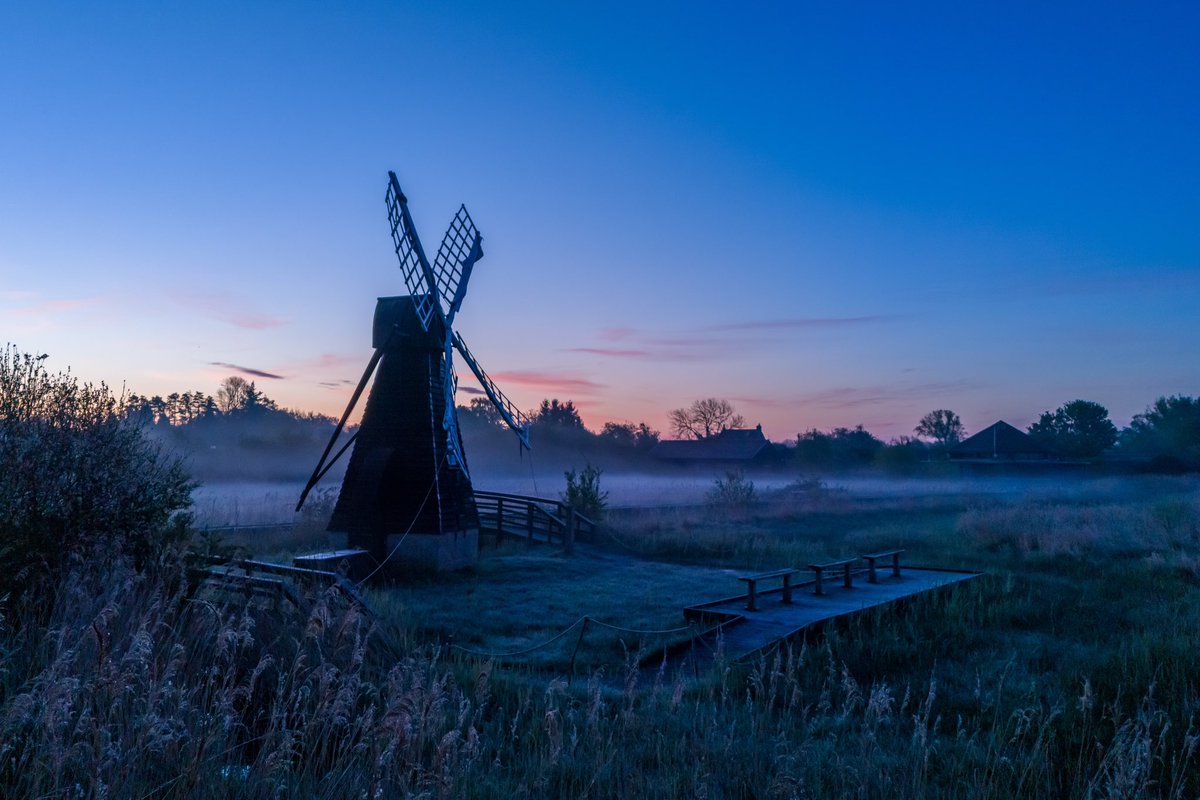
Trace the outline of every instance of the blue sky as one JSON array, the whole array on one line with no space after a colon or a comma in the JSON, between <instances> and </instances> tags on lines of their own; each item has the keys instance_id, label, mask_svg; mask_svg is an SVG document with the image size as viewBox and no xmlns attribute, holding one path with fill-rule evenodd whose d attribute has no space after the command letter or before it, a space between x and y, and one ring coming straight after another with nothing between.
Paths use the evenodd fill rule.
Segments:
<instances>
[{"instance_id":1,"label":"blue sky","mask_svg":"<svg viewBox=\"0 0 1200 800\"><path fill-rule=\"evenodd\" d=\"M704 396L726 397L777 440L811 427L863 424L883 437L908 433L925 410L952 407L974 431L1002 418L1019 425L1077 396L1106 404L1121 425L1161 394L1199 394L1200 208L1200 8L1194 4L679 4L524 4L517 10L484 4L357 3L49 4L0 5L0 337L85 377L148 393L214 388L235 366L263 372L261 388L285 405L337 413L368 356L374 297L403 292L387 231L383 199L387 169L397 170L428 250L464 201L484 234L486 255L473 278L458 326L482 364L523 408L545 397L573 398L593 427L609 419L665 423L665 411Z\"/></svg>"}]
</instances>

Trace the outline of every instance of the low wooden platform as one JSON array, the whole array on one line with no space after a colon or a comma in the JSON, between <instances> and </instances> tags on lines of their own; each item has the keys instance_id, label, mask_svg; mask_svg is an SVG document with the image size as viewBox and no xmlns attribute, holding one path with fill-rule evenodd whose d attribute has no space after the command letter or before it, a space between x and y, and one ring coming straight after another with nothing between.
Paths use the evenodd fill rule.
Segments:
<instances>
[{"instance_id":1,"label":"low wooden platform","mask_svg":"<svg viewBox=\"0 0 1200 800\"><path fill-rule=\"evenodd\" d=\"M684 610L685 618L710 626L723 623L720 631L726 658L730 660L743 659L780 642L839 618L978 577L980 572L905 566L901 575L880 574L877 583L869 583L864 575L856 575L852 588L846 589L838 582L826 580L823 595L814 594L812 581L792 585L792 603L782 603L783 588L758 593L755 611L747 610L747 597L742 595L691 606ZM717 634L713 634L703 650L711 653Z\"/></svg>"}]
</instances>

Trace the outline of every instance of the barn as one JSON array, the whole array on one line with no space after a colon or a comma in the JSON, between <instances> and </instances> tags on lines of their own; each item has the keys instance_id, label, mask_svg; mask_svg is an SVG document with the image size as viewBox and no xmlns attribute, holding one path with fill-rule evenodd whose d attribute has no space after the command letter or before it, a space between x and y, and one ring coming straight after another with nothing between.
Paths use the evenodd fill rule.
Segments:
<instances>
[{"instance_id":1,"label":"barn","mask_svg":"<svg viewBox=\"0 0 1200 800\"><path fill-rule=\"evenodd\" d=\"M760 425L752 429L728 429L710 437L692 440L667 440L659 442L650 452L651 457L661 461L682 465L738 467L759 466L770 459L772 449Z\"/></svg>"},{"instance_id":2,"label":"barn","mask_svg":"<svg viewBox=\"0 0 1200 800\"><path fill-rule=\"evenodd\" d=\"M951 460L965 462L1033 462L1054 460L1056 457L1054 453L1025 433L1003 421L999 421L971 436L949 449L948 454Z\"/></svg>"}]
</instances>

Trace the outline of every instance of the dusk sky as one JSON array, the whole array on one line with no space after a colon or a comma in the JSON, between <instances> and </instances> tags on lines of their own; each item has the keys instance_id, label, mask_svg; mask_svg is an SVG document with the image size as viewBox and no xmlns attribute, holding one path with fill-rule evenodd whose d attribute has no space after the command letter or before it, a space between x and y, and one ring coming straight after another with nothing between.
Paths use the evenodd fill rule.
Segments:
<instances>
[{"instance_id":1,"label":"dusk sky","mask_svg":"<svg viewBox=\"0 0 1200 800\"><path fill-rule=\"evenodd\" d=\"M283 406L339 414L368 357L375 297L405 293L388 234L384 197L387 170L396 170L429 253L464 201L486 241L456 326L484 367L523 409L547 397L574 400L593 429L610 419L666 426L666 411L706 396L725 397L776 441L813 427L864 425L883 439L907 433L932 408L956 409L971 433L1001 418L1024 428L1041 412L1078 397L1104 403L1121 426L1160 395L1200 393L1200 3L658 4L162 3L0 3L0 341L49 356L48 366L145 394L215 389L227 374L246 374Z\"/></svg>"}]
</instances>

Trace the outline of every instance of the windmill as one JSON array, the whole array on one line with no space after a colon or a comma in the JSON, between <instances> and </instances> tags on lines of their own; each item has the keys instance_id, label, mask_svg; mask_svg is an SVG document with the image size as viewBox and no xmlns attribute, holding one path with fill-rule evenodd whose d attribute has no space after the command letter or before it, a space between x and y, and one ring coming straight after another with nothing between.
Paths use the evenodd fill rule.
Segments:
<instances>
[{"instance_id":1,"label":"windmill","mask_svg":"<svg viewBox=\"0 0 1200 800\"><path fill-rule=\"evenodd\" d=\"M389 172L386 203L393 244L408 295L378 298L373 321L373 353L330 440L301 495L297 511L320 479L353 443L354 447L328 530L347 533L349 547L366 551L378 565L390 561L452 570L475 562L478 546L478 519L454 401L457 383L452 354L456 349L507 426L516 434L522 447L529 447L528 422L479 365L453 326L462 304L474 265L483 257L482 239L464 205L456 213L431 266L425 254L395 173ZM331 459L330 455L372 374L376 374L358 430Z\"/></svg>"}]
</instances>

